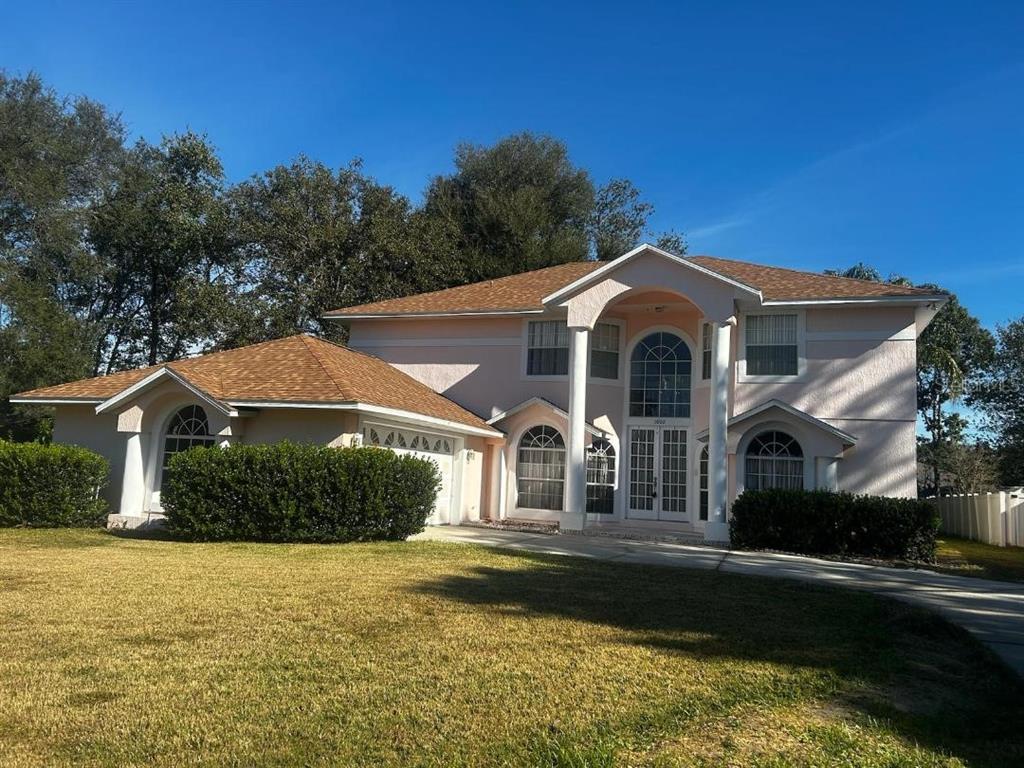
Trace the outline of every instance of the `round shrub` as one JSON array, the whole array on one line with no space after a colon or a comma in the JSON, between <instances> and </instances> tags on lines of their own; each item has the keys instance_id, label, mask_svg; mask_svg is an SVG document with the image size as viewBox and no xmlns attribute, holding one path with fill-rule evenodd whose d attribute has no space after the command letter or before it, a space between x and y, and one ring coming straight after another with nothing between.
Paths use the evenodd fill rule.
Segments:
<instances>
[{"instance_id":1,"label":"round shrub","mask_svg":"<svg viewBox=\"0 0 1024 768\"><path fill-rule=\"evenodd\" d=\"M738 549L773 549L808 554L843 555L924 561L934 561L939 518L933 506L924 501L876 496L856 496L846 492L771 489L743 492L732 505L730 525L731 544Z\"/></svg>"},{"instance_id":2,"label":"round shrub","mask_svg":"<svg viewBox=\"0 0 1024 768\"><path fill-rule=\"evenodd\" d=\"M108 511L107 503L98 496L109 476L109 465L105 458L84 448L60 444L14 443L0 440L0 527L90 527L102 524Z\"/></svg>"},{"instance_id":3,"label":"round shrub","mask_svg":"<svg viewBox=\"0 0 1024 768\"><path fill-rule=\"evenodd\" d=\"M242 540L276 542L335 542L403 539L422 530L433 508L441 479L435 463L375 447L337 448L284 442L264 445L239 445L226 448L194 448L171 457L161 496L170 531L195 540Z\"/></svg>"}]
</instances>

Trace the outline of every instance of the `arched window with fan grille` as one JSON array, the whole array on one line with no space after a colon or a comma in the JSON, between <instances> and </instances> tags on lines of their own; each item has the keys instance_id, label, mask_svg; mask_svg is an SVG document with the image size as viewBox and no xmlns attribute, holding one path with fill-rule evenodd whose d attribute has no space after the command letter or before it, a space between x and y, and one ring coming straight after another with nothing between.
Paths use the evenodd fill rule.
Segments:
<instances>
[{"instance_id":1,"label":"arched window with fan grille","mask_svg":"<svg viewBox=\"0 0 1024 768\"><path fill-rule=\"evenodd\" d=\"M160 488L166 475L166 470L170 460L173 455L197 446L211 446L215 444L216 437L210 433L208 418L204 409L197 405L189 405L178 410L170 420L164 435L163 446L163 459L161 465Z\"/></svg>"},{"instance_id":2,"label":"arched window with fan grille","mask_svg":"<svg viewBox=\"0 0 1024 768\"><path fill-rule=\"evenodd\" d=\"M745 489L754 490L775 488L792 489L804 489L804 456L801 446L791 435L779 430L768 430L758 434L750 441L745 454Z\"/></svg>"}]
</instances>

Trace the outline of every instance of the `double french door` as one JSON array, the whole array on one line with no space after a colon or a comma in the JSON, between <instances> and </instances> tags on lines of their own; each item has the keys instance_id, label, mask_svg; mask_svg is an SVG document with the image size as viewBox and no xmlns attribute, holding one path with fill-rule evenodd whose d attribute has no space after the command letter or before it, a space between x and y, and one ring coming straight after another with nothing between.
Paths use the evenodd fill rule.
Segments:
<instances>
[{"instance_id":1,"label":"double french door","mask_svg":"<svg viewBox=\"0 0 1024 768\"><path fill-rule=\"evenodd\" d=\"M633 519L685 522L689 520L687 505L687 430L678 427L638 425L628 427L629 447L627 517Z\"/></svg>"}]
</instances>

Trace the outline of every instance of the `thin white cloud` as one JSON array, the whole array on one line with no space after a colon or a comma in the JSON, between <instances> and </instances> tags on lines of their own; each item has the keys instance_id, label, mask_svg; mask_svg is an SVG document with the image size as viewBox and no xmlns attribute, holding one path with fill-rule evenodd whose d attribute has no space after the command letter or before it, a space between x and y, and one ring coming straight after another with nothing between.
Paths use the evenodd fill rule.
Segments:
<instances>
[{"instance_id":1,"label":"thin white cloud","mask_svg":"<svg viewBox=\"0 0 1024 768\"><path fill-rule=\"evenodd\" d=\"M810 177L836 164L873 150L920 128L930 121L941 118L946 111L957 108L958 103L973 96L978 88L1008 76L1012 77L1024 70L1024 64L1018 63L990 73L973 81L954 87L947 92L946 97L912 118L889 128L873 138L863 139L825 155L812 162L798 168L760 190L749 195L732 214L716 222L686 230L687 237L694 240L714 236L754 223L777 206L785 203L789 191L798 187ZM1017 274L1012 265L1006 265L1007 271L996 274Z\"/></svg>"},{"instance_id":2,"label":"thin white cloud","mask_svg":"<svg viewBox=\"0 0 1024 768\"><path fill-rule=\"evenodd\" d=\"M700 227L690 228L686 230L687 237L696 239L713 236L723 232L745 226L749 222L749 217L734 217Z\"/></svg>"},{"instance_id":3,"label":"thin white cloud","mask_svg":"<svg viewBox=\"0 0 1024 768\"><path fill-rule=\"evenodd\" d=\"M982 260L972 261L972 265L961 269L948 270L939 272L934 275L934 281L940 284L948 282L971 283L985 282L994 278L1024 275L1024 260L981 266L977 266Z\"/></svg>"}]
</instances>

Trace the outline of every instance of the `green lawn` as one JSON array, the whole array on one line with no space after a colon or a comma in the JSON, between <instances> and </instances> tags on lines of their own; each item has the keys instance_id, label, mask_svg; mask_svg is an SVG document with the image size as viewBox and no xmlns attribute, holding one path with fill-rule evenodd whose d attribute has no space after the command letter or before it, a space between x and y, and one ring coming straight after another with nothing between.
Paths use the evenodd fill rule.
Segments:
<instances>
[{"instance_id":1,"label":"green lawn","mask_svg":"<svg viewBox=\"0 0 1024 768\"><path fill-rule=\"evenodd\" d=\"M1012 581L1024 581L1024 548L1016 547L999 547L964 539L946 537L939 540L935 570L958 575Z\"/></svg>"},{"instance_id":2,"label":"green lawn","mask_svg":"<svg viewBox=\"0 0 1024 768\"><path fill-rule=\"evenodd\" d=\"M528 765L810 765L899 766L1024 764L1024 687L966 634L925 613L864 594L721 574L527 555L436 543L323 546L203 545L122 539L96 531L7 531L0 531L0 765Z\"/></svg>"}]
</instances>

